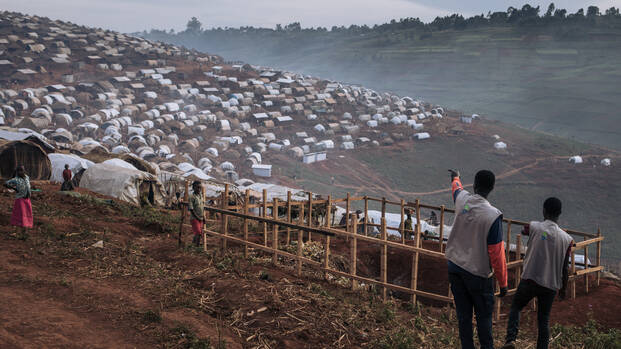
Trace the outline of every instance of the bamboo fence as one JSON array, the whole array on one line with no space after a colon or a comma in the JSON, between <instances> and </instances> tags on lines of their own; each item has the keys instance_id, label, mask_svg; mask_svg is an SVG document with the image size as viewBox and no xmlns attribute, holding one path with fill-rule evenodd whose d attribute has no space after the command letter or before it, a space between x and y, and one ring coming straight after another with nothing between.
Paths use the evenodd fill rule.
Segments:
<instances>
[{"instance_id":1,"label":"bamboo fence","mask_svg":"<svg viewBox=\"0 0 621 349\"><path fill-rule=\"evenodd\" d=\"M456 212L444 206L425 205L417 199L412 202L403 200L398 202L364 196L355 197L348 195L343 199L335 199L330 196L325 199L315 199L310 192L306 200L293 200L291 192L287 192L286 201L275 198L269 203L267 193L264 189L258 202L250 203L251 192L245 191L243 203L230 204L228 183L220 196L206 199L213 200L214 205L205 207L207 217L211 217L219 231L205 230L205 234L220 238L222 254L226 251L228 241L243 245L246 258L250 247L272 255L272 264L279 265L279 256L295 261L297 275L301 276L304 265L323 272L325 278L330 274L351 279L351 286L354 290L359 282L381 287L383 300L388 299L388 289L411 295L411 300L415 305L418 297L449 303L454 302L449 288L446 284L447 293L442 294L420 290L418 284L420 255L446 260L444 252L447 239L444 235L446 216ZM577 241L571 250L569 285L571 299L576 298L576 282L583 278L585 294L589 292L592 282L598 287L603 269L601 262L601 246L604 239L599 228L596 234L587 233L573 230L566 230ZM505 230L505 243L508 273L513 273L515 281L507 295L516 293L523 266L525 249L522 243L522 236L515 227L524 227L528 222L503 218ZM388 248L411 252L411 278L409 287L394 284L387 281L388 267L387 262ZM358 275L356 266L358 258L357 246L360 241L379 247L380 255L380 272L379 279ZM421 222L421 209L438 212L438 236L429 236L421 231L421 224L415 224L412 230L405 229L405 211L413 209L416 216L416 222ZM329 263L331 255L330 247L332 238L341 239L349 243L349 271L332 269ZM324 250L323 260L319 262L303 255L302 248L305 235L307 243L313 239L322 241ZM400 227L388 227L385 218L389 206L397 206L401 213ZM346 206L346 225L334 225L331 207L338 204ZM369 222L368 215L370 202L381 203L381 221L377 223ZM186 182L186 187L179 234L180 243L187 213L188 187ZM359 221L356 215L348 214L356 201L364 208L364 217ZM229 219L241 220L241 231L234 235L229 232ZM260 229L251 235L262 237L262 244L252 240L249 230L249 222L255 222ZM313 219L313 209L326 207L323 221ZM438 241L436 249L423 248L420 242L424 239ZM297 240L296 253L287 252L283 248ZM388 238L388 230L397 231L402 235L398 240ZM502 298L496 298L496 319L500 314ZM583 263L576 262L576 251L583 251ZM589 261L589 249L595 249L595 261ZM297 221L293 220L292 209L297 209L298 215ZM378 235L369 234L369 228L380 230ZM278 216L279 209L285 211L284 217ZM413 234L412 239L406 239L406 233ZM206 250L206 238L204 238L204 246ZM292 239L292 234L296 235L296 239Z\"/></svg>"}]
</instances>

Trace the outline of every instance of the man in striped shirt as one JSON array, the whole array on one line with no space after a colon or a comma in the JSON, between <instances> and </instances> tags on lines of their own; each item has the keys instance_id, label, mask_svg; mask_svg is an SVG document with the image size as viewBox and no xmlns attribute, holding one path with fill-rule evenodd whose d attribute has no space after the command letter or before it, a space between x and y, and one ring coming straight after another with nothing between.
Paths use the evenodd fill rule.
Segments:
<instances>
[{"instance_id":1,"label":"man in striped shirt","mask_svg":"<svg viewBox=\"0 0 621 349\"><path fill-rule=\"evenodd\" d=\"M492 322L494 299L494 284L492 276L494 273L500 285L500 298L507 294L507 276L502 224L502 213L487 201L487 197L494 187L495 177L491 171L483 170L476 174L474 184L474 195L464 190L460 180L459 172L450 170L451 174L453 200L455 204L455 218L447 244L446 255L448 262L448 274L457 314L462 349L474 349L472 322L473 309L476 316L479 341L482 349L493 349Z\"/></svg>"}]
</instances>

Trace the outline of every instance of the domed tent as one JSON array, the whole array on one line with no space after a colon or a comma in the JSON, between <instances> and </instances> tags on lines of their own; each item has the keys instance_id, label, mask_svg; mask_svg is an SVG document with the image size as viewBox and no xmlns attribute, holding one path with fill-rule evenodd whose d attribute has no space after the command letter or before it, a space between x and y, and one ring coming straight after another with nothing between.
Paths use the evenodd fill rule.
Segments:
<instances>
[{"instance_id":1,"label":"domed tent","mask_svg":"<svg viewBox=\"0 0 621 349\"><path fill-rule=\"evenodd\" d=\"M140 205L141 201L141 195L147 194L149 201L153 204L159 206L164 206L164 195L165 191L163 186L158 180L156 176L146 172L116 166L109 164L95 164L87 169L83 175L80 183L82 187L101 194L111 196L136 205Z\"/></svg>"},{"instance_id":2,"label":"domed tent","mask_svg":"<svg viewBox=\"0 0 621 349\"><path fill-rule=\"evenodd\" d=\"M23 165L30 179L39 180L48 180L52 172L51 163L45 151L38 145L29 141L16 141L8 142L0 139L0 177L7 178L13 177L15 169L18 165Z\"/></svg>"},{"instance_id":3,"label":"domed tent","mask_svg":"<svg viewBox=\"0 0 621 349\"><path fill-rule=\"evenodd\" d=\"M156 175L157 173L156 169L148 162L135 156L131 154L124 154L120 156L119 157L119 158L131 164L139 170L142 171L147 172L151 174Z\"/></svg>"}]
</instances>

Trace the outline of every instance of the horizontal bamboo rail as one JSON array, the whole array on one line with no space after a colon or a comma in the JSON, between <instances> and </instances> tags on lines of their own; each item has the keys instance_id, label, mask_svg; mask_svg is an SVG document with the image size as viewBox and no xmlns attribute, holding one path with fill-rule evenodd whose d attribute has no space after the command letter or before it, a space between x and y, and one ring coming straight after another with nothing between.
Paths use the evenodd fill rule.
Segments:
<instances>
[{"instance_id":1,"label":"horizontal bamboo rail","mask_svg":"<svg viewBox=\"0 0 621 349\"><path fill-rule=\"evenodd\" d=\"M244 255L248 255L247 249L251 247L271 254L273 263L278 264L278 257L284 257L295 261L297 274L301 275L303 265L309 266L327 275L331 274L351 279L354 289L357 281L382 287L384 297L391 290L411 295L414 303L417 296L429 299L451 303L453 299L449 290L448 295L439 294L418 290L419 261L420 255L445 260L444 247L446 239L444 235L446 214L454 214L455 210L440 206L422 204L418 199L413 202L403 200L399 202L369 197L353 197L348 194L346 198L314 199L310 192L306 200L294 199L289 191L286 200L276 198L268 202L266 190L258 202L250 203L249 190L245 194L243 204L230 205L228 201L228 185L224 193L216 197L208 198L213 204L204 208L210 215L217 218L213 222L220 226L220 232L207 230L206 232L220 239L222 248L226 249L226 241L231 241L244 246ZM569 279L572 299L576 297L576 278L585 277L585 292L589 293L589 275L595 273L598 286L600 274L604 269L601 263L601 245L604 239L598 228L598 234L593 234L571 230L566 230L569 234L582 237L583 241L576 242L571 251ZM511 295L516 292L523 265L523 255L522 234L515 232L516 226L527 226L527 222L504 218L506 229L506 246L507 269L514 272L516 282L507 294ZM388 281L387 248L396 249L411 253L412 257L412 278L410 287L393 284ZM355 266L357 262L357 245L361 241L379 247L381 254L379 280L358 275ZM329 266L331 237L346 239L350 245L349 261L351 266L348 271L335 270ZM319 262L303 256L302 252L303 238L306 233L309 242L312 232L324 237L324 260ZM421 209L439 211L438 231L440 236L430 236L421 231ZM400 227L387 226L385 218L389 204L398 206L400 213ZM344 203L346 208L345 225L335 226L331 208L337 203ZM373 223L368 219L369 202L381 203L381 222ZM243 223L240 237L229 233L227 217L239 218ZM260 224L263 237L261 244L250 240L249 222ZM417 224L411 229L405 229L404 216L406 210L414 209ZM358 221L357 215L350 215L354 201L364 201L364 217ZM423 236L437 242L439 247L435 250L423 248L421 242ZM297 253L290 253L280 249L297 240ZM597 248L595 261L589 261L588 249L593 246ZM317 210L323 210L325 220L313 222ZM400 240L393 240L387 235L388 230L401 234ZM376 236L368 236L368 228L378 228L380 234ZM576 262L576 254L577 250L583 250L583 262ZM180 231L189 224L183 220L185 210L183 208ZM292 207L299 211L296 222L291 215ZM498 319L502 300L496 302L496 317ZM281 208L286 210L285 216L281 220L278 213ZM411 233L414 240L405 240L405 233ZM280 234L286 234L285 244L281 238ZM295 233L298 239L289 237ZM184 201L187 206L187 195Z\"/></svg>"}]
</instances>

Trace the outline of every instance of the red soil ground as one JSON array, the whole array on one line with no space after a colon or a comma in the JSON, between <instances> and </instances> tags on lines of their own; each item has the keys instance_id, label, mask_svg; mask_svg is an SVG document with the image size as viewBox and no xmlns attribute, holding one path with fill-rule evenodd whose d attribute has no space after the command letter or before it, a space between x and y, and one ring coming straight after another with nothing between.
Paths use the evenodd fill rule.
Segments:
<instances>
[{"instance_id":1,"label":"red soil ground","mask_svg":"<svg viewBox=\"0 0 621 349\"><path fill-rule=\"evenodd\" d=\"M179 249L173 236L157 233L158 227L147 225L141 218L121 214L117 208L86 203L56 193L57 186L41 183L42 192L33 197L36 227L25 241L11 236L12 228L8 225L13 199L8 192L0 194L0 320L0 348L77 347L107 348L112 347L182 347L188 340L189 328L196 337L227 340L227 348L253 347L266 343L283 348L366 347L382 325L376 323L355 325L339 322L335 308L347 306L357 309L368 297L324 281L316 275L307 273L301 278L295 277L289 266L273 267L268 264L255 264L233 257L224 268L219 268L222 261L214 258L218 240L209 240L209 254ZM578 283L578 299L554 303L552 323L582 325L590 318L597 320L604 328L621 328L620 305L621 288L613 281L602 279L600 287L591 286L591 292L585 296L582 283ZM419 285L422 290L447 292L445 262L422 256L420 263ZM409 279L410 254L389 248L389 280ZM379 255L376 248L360 243L358 269L361 275L379 276ZM324 301L309 290L314 283L327 291L335 300ZM333 254L347 256L348 245L336 241L332 246ZM161 314L161 322L145 322L145 314L152 310ZM534 329L535 316L524 316L526 325ZM104 250L90 247L96 240L105 240ZM503 332L506 318L502 317L496 331ZM265 306L268 310L250 316L246 314ZM260 280L261 273L269 273L269 280ZM446 308L437 308L437 317ZM434 249L432 241L423 245ZM231 246L231 250L240 250L240 246ZM509 298L504 301L505 314ZM435 305L422 299L424 304Z\"/></svg>"}]
</instances>

